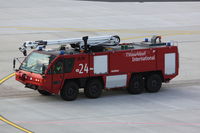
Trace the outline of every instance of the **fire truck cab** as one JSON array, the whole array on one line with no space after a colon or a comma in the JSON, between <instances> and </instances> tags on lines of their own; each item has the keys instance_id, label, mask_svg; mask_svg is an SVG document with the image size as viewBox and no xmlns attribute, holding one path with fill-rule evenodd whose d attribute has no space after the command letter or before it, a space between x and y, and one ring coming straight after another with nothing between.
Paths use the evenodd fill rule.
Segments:
<instances>
[{"instance_id":1,"label":"fire truck cab","mask_svg":"<svg viewBox=\"0 0 200 133\"><path fill-rule=\"evenodd\" d=\"M93 98L97 98L101 96L103 89L124 88L131 94L139 94L145 91L150 92L157 92L161 89L162 82L168 82L178 75L179 61L178 48L170 43L168 42L161 42L161 36L154 36L151 40L145 39L145 41L137 43L119 43L120 39L118 36L107 37L108 41L102 40L97 37L93 38L93 42L87 36L74 42L69 40L63 42L70 44L70 48L63 45L58 49L48 50L44 48L53 41L44 41L28 42L23 45L24 47L19 49L26 55L26 48L30 45L34 48L41 46L43 48L38 48L30 53L21 64L18 70L16 70L16 80L24 84L28 88L36 90L43 95L49 95L53 94L60 95L62 99L69 101L74 100L77 98L80 88L84 88L84 93L86 97Z\"/></svg>"}]
</instances>

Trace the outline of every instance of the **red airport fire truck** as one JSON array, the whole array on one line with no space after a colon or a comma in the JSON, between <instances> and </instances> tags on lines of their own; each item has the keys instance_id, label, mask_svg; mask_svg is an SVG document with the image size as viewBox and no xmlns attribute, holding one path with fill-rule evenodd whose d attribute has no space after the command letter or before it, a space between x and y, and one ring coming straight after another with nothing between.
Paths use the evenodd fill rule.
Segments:
<instances>
[{"instance_id":1,"label":"red airport fire truck","mask_svg":"<svg viewBox=\"0 0 200 133\"><path fill-rule=\"evenodd\" d=\"M28 41L23 44L19 49L26 57L27 49L34 49L24 60L20 65L19 69L16 69L16 80L24 84L28 88L36 90L43 95L47 95L56 94L60 95L62 99L69 101L74 100L77 98L80 88L84 88L84 93L87 98L97 98L101 96L103 89L126 88L130 94L139 94L145 91L148 92L158 92L162 86L162 82L168 82L178 75L179 63L178 47L169 42L161 42L161 36L153 36L149 41L147 38L143 41L138 43L135 42L131 43L120 43L120 38L116 35L114 36L108 36L90 37L86 36L82 38L76 38L56 40L50 40ZM59 48L47 49L46 47L52 45L59 45ZM13 61L13 66L15 69L15 64L17 57Z\"/></svg>"}]
</instances>

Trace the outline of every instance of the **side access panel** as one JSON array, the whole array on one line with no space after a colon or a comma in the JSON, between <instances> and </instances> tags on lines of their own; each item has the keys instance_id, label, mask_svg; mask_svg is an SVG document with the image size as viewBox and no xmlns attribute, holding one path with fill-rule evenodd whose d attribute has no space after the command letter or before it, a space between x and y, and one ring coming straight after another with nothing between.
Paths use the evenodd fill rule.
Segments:
<instances>
[{"instance_id":1,"label":"side access panel","mask_svg":"<svg viewBox=\"0 0 200 133\"><path fill-rule=\"evenodd\" d=\"M99 53L92 53L90 56L90 66L89 70L90 70L89 72L91 77L104 76L107 74L108 74L109 66L109 54L106 52L103 52Z\"/></svg>"},{"instance_id":2,"label":"side access panel","mask_svg":"<svg viewBox=\"0 0 200 133\"><path fill-rule=\"evenodd\" d=\"M176 73L176 53L166 53L164 57L165 63L165 75L171 75Z\"/></svg>"},{"instance_id":3,"label":"side access panel","mask_svg":"<svg viewBox=\"0 0 200 133\"><path fill-rule=\"evenodd\" d=\"M106 76L106 88L111 89L109 88L114 88L123 87L127 86L127 74L124 74L120 75L116 75Z\"/></svg>"},{"instance_id":4,"label":"side access panel","mask_svg":"<svg viewBox=\"0 0 200 133\"><path fill-rule=\"evenodd\" d=\"M157 65L157 70L161 70L163 74L164 80L170 80L174 78L174 77L178 75L179 67L179 59L178 55L179 57L177 46L168 46L170 47L157 48L157 58L158 56Z\"/></svg>"},{"instance_id":5,"label":"side access panel","mask_svg":"<svg viewBox=\"0 0 200 133\"><path fill-rule=\"evenodd\" d=\"M94 74L101 74L108 73L108 55L95 55L97 56L93 56L94 64Z\"/></svg>"}]
</instances>

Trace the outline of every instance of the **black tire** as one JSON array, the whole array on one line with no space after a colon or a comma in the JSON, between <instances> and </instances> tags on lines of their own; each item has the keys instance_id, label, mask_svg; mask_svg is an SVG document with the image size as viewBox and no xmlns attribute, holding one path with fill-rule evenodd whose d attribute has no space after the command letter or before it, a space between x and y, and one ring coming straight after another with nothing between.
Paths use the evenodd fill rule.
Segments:
<instances>
[{"instance_id":1,"label":"black tire","mask_svg":"<svg viewBox=\"0 0 200 133\"><path fill-rule=\"evenodd\" d=\"M51 93L44 90L42 90L38 89L38 91L41 95L48 96L53 95Z\"/></svg>"},{"instance_id":2,"label":"black tire","mask_svg":"<svg viewBox=\"0 0 200 133\"><path fill-rule=\"evenodd\" d=\"M128 86L127 91L131 94L139 94L143 92L144 90L144 81L141 75L133 75L133 76L130 81L129 88Z\"/></svg>"},{"instance_id":3,"label":"black tire","mask_svg":"<svg viewBox=\"0 0 200 133\"><path fill-rule=\"evenodd\" d=\"M146 91L151 93L156 92L158 92L160 89L162 85L162 80L160 75L156 74L153 74L147 77L146 87Z\"/></svg>"},{"instance_id":4,"label":"black tire","mask_svg":"<svg viewBox=\"0 0 200 133\"><path fill-rule=\"evenodd\" d=\"M73 81L68 81L70 82L66 82L60 93L60 95L63 100L70 101L75 100L77 97L79 92L79 88L78 84Z\"/></svg>"},{"instance_id":5,"label":"black tire","mask_svg":"<svg viewBox=\"0 0 200 133\"><path fill-rule=\"evenodd\" d=\"M101 96L102 92L103 86L100 80L96 79L92 80L90 80L88 81L86 86L84 90L84 93L86 97L91 98L97 98Z\"/></svg>"}]
</instances>

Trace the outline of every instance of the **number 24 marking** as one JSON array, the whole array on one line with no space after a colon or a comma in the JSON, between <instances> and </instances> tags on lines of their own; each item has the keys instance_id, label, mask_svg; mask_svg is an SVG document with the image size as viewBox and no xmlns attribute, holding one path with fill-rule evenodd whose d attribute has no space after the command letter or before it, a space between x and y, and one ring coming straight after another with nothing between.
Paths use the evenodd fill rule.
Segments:
<instances>
[{"instance_id":1,"label":"number 24 marking","mask_svg":"<svg viewBox=\"0 0 200 133\"><path fill-rule=\"evenodd\" d=\"M80 69L78 69L79 74L83 74L84 72L88 73L89 72L88 65L86 64L79 64Z\"/></svg>"}]
</instances>

